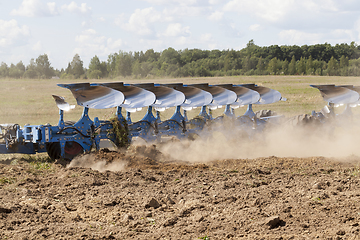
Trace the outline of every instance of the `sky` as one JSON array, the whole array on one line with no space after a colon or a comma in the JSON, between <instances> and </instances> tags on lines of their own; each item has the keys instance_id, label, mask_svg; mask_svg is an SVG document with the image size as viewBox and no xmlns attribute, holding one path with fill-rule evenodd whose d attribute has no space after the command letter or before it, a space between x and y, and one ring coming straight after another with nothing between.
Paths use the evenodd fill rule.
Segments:
<instances>
[{"instance_id":1,"label":"sky","mask_svg":"<svg viewBox=\"0 0 360 240\"><path fill-rule=\"evenodd\" d=\"M212 50L217 49L221 50L228 49L241 50L252 39L257 46L284 45L306 45L328 43L332 45L353 42L360 44L360 1L356 0L196 0L92 0L85 1L69 0L0 0L0 61L8 64L22 62L27 66L32 58L34 59L43 54L47 54L52 67L58 69L65 68L77 53L87 68L91 59L96 55L102 61L106 61L109 55L120 51L131 52L152 49L159 52L171 47L177 50L192 49Z\"/></svg>"}]
</instances>

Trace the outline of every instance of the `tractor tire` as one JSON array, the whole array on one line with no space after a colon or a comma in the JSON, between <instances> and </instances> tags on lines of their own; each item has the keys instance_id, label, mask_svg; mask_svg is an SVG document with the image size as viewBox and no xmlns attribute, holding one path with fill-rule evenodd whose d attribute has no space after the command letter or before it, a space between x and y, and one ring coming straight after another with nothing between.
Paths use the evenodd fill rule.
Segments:
<instances>
[{"instance_id":1,"label":"tractor tire","mask_svg":"<svg viewBox=\"0 0 360 240\"><path fill-rule=\"evenodd\" d=\"M84 149L82 147L79 143L72 141L70 141L65 143L65 159L67 160L71 160L77 156L83 153L84 153ZM61 149L60 142L51 142L53 143L48 143L46 146L47 152L49 156L53 161L61 158ZM72 125L76 123L72 121L67 121L66 120L65 125Z\"/></svg>"}]
</instances>

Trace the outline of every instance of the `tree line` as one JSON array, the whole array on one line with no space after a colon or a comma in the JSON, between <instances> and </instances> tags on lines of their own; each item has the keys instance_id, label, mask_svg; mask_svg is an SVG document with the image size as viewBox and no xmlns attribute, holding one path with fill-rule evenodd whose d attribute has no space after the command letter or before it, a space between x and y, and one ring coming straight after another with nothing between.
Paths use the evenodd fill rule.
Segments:
<instances>
[{"instance_id":1,"label":"tree line","mask_svg":"<svg viewBox=\"0 0 360 240\"><path fill-rule=\"evenodd\" d=\"M76 54L66 68L59 70L52 67L46 54L40 55L36 60L32 59L26 67L21 61L15 65L8 65L2 61L0 68L0 78L47 78L56 77L68 79L87 78L91 79L128 77L137 78L166 77L198 77L244 75L297 75L360 76L360 47L355 42L338 44L334 46L327 43L321 44L299 46L295 45L291 46L285 45L257 46L251 39L244 49L238 50L208 50L192 49L176 50L170 47L158 53L152 49L142 52L130 52L120 51L109 55L107 61L101 61L96 55L91 59L88 68L84 67L80 56Z\"/></svg>"}]
</instances>

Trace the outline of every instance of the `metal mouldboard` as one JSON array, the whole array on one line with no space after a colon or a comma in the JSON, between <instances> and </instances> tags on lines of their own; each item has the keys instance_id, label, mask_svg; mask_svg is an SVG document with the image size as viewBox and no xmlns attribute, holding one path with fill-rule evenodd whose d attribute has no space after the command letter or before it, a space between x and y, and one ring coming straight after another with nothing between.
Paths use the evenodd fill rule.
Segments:
<instances>
[{"instance_id":1,"label":"metal mouldboard","mask_svg":"<svg viewBox=\"0 0 360 240\"><path fill-rule=\"evenodd\" d=\"M236 102L232 103L231 106L235 108L241 106L246 105L253 104L258 102L260 98L260 94L258 92L245 87L233 85L231 84L223 84L219 85L216 85L225 88L234 92L237 94L237 98Z\"/></svg>"},{"instance_id":2,"label":"metal mouldboard","mask_svg":"<svg viewBox=\"0 0 360 240\"><path fill-rule=\"evenodd\" d=\"M351 86L345 86L325 85L310 85L311 87L316 88L320 91L321 95L325 101L335 104L349 104L357 102L359 99L359 93L350 89L354 88Z\"/></svg>"},{"instance_id":3,"label":"metal mouldboard","mask_svg":"<svg viewBox=\"0 0 360 240\"><path fill-rule=\"evenodd\" d=\"M217 86L210 85L206 83L204 84L194 84L190 85L199 88L203 90L211 93L213 97L213 102L208 105L210 109L215 109L224 105L226 105L231 104L235 102L237 98L237 94L234 92L225 88Z\"/></svg>"},{"instance_id":4,"label":"metal mouldboard","mask_svg":"<svg viewBox=\"0 0 360 240\"><path fill-rule=\"evenodd\" d=\"M166 108L178 106L185 102L185 95L181 92L176 90L159 84L149 83L145 83L143 84L135 84L133 85L147 90L154 93L156 97L156 98L155 102L150 106L153 106L156 110L160 111L164 111Z\"/></svg>"},{"instance_id":5,"label":"metal mouldboard","mask_svg":"<svg viewBox=\"0 0 360 240\"><path fill-rule=\"evenodd\" d=\"M256 91L260 94L260 100L254 104L269 104L277 102L283 99L280 92L273 89L261 86L258 86L254 84L242 84L244 85L239 85L250 89Z\"/></svg>"},{"instance_id":6,"label":"metal mouldboard","mask_svg":"<svg viewBox=\"0 0 360 240\"><path fill-rule=\"evenodd\" d=\"M199 88L192 86L184 85L181 83L175 83L171 84L164 84L164 86L169 87L181 92L185 95L185 102L180 105L184 110L192 110L192 109L197 107L201 107L205 105L209 105L212 101L213 99L212 94Z\"/></svg>"},{"instance_id":7,"label":"metal mouldboard","mask_svg":"<svg viewBox=\"0 0 360 240\"><path fill-rule=\"evenodd\" d=\"M56 103L58 108L61 110L65 111L69 111L71 109L75 108L75 105L71 105L65 101L65 98L61 96L53 95L52 95Z\"/></svg>"},{"instance_id":8,"label":"metal mouldboard","mask_svg":"<svg viewBox=\"0 0 360 240\"><path fill-rule=\"evenodd\" d=\"M114 89L123 93L125 97L124 101L120 106L124 108L129 112L133 112L141 110L143 107L147 107L151 105L155 102L156 98L155 94L152 92L136 86L129 84L125 84L122 82L112 82L110 83L99 83L98 85L104 86L107 87Z\"/></svg>"},{"instance_id":9,"label":"metal mouldboard","mask_svg":"<svg viewBox=\"0 0 360 240\"><path fill-rule=\"evenodd\" d=\"M69 89L72 93L77 101L78 105L89 108L102 109L116 107L123 103L124 99L124 94L116 90L103 86L91 86L90 83L76 83L74 84L58 84L58 86Z\"/></svg>"}]
</instances>

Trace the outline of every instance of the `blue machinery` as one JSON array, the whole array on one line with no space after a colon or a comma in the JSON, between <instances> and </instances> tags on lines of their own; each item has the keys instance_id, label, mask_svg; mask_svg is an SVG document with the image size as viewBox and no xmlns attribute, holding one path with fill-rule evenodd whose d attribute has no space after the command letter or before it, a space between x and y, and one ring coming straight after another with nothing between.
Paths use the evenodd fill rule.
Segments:
<instances>
[{"instance_id":1,"label":"blue machinery","mask_svg":"<svg viewBox=\"0 0 360 240\"><path fill-rule=\"evenodd\" d=\"M133 138L140 137L147 141L154 141L159 140L164 136L175 136L180 139L189 137L195 134L200 134L207 122L220 121L226 116L235 120L239 126L250 123L250 129L255 129L266 122L267 118L257 119L252 109L252 104L270 104L284 99L278 91L253 84L236 85L230 84L215 85L203 84L197 84L185 85L181 83L169 84L156 84L152 83L136 84L125 84L121 82L113 82L109 83L92 83L58 84L58 86L69 89L79 105L84 107L81 118L76 122L64 122L64 112L74 107L66 102L63 97L52 95L59 109L59 121L57 126L45 125L26 125L22 128L17 124L0 124L0 154L13 153L33 154L43 152L47 152L52 159L64 158L71 159L79 154L89 152L94 147L99 150L101 140L110 140L119 146L119 137L113 120L101 120L97 117L90 119L88 113L90 109L117 108L115 121L126 138L125 142L131 142ZM131 113L139 111L144 107L148 108L147 112L141 121L132 122ZM175 112L171 118L166 120L161 120L159 112L171 107L175 107ZM211 116L211 110L225 106L224 116L215 119ZM191 120L187 119L187 111L200 107L199 116ZM245 105L249 107L243 116L238 117L234 115L234 109ZM122 109L126 110L126 116L121 115ZM157 111L155 116L153 110Z\"/></svg>"}]
</instances>

